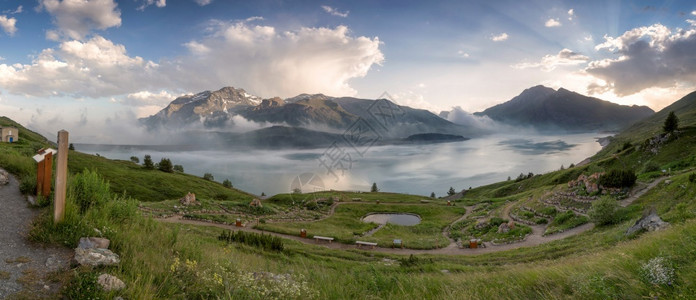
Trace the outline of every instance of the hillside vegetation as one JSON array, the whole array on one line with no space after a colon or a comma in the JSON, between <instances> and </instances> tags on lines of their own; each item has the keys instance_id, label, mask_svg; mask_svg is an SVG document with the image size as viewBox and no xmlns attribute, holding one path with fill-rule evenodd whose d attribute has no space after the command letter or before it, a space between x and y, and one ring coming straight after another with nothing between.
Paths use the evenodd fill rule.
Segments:
<instances>
[{"instance_id":1,"label":"hillside vegetation","mask_svg":"<svg viewBox=\"0 0 696 300\"><path fill-rule=\"evenodd\" d=\"M264 203L264 207L253 210L247 206L251 195L190 175L147 170L136 164L72 152L68 213L64 224L52 224L49 208L34 223L30 238L39 243L75 246L80 236L93 235L95 227L112 241L111 249L123 258L119 266L96 269L80 268L66 271L64 295L75 298L178 299L200 299L223 298L246 299L578 299L688 298L696 294L696 180L693 174L696 163L691 152L696 134L696 119L690 119L691 111L675 111L681 120L678 138L662 143L657 152L647 151L640 143L660 132L662 122L654 122L630 133L622 133L588 164L522 179L506 181L471 189L449 210L442 200L431 199L425 204L422 196L379 193L348 193L290 194L276 195ZM661 176L666 166L673 174L626 207L618 209L613 222L577 235L536 246L478 255L466 255L468 249L460 249L463 255L400 254L356 249L340 250L284 239L281 251L220 239L223 230L215 227L162 223L137 209L139 205L155 209L173 209L174 201L190 190L201 197L206 207L222 206L227 210L270 219L289 214L307 216L305 223L319 218L315 225L338 226L365 213L359 203L337 209L337 217L346 216L349 220L332 219L329 205L318 198L350 199L388 210L406 207L415 212L428 209L451 220L457 218L450 214L468 206L477 208L470 215L500 216L509 205L536 205L536 200L555 190L568 188L568 182L581 176L618 169L632 170L638 174L638 185L646 185ZM0 144L0 165L18 175L31 173L31 164L14 162L30 159L34 147L46 144L39 136L14 145ZM669 229L626 236L625 231L651 207L670 225ZM96 287L95 277L104 271L121 278L127 285L124 290L106 293ZM94 204L81 212L78 206L85 194L73 183L78 179L89 184L89 191L101 191L87 198L108 199ZM427 223L419 234L432 234L440 239L442 224ZM269 229L297 231L298 227L280 227L273 222L262 225ZM623 139L633 141L625 149ZM378 234L374 241L385 243ZM351 231L343 237L350 241ZM215 199L225 194L228 199Z\"/></svg>"}]
</instances>

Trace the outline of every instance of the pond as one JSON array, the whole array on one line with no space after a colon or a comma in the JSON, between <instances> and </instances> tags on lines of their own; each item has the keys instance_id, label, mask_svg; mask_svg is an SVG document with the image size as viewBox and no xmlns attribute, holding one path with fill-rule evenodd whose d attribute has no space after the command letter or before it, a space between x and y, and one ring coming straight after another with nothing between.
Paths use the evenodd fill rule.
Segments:
<instances>
[{"instance_id":1,"label":"pond","mask_svg":"<svg viewBox=\"0 0 696 300\"><path fill-rule=\"evenodd\" d=\"M363 218L363 222L371 223L383 224L390 223L398 225L407 226L411 226L419 224L421 221L421 219L418 215L405 213L373 213L375 214L370 214Z\"/></svg>"}]
</instances>

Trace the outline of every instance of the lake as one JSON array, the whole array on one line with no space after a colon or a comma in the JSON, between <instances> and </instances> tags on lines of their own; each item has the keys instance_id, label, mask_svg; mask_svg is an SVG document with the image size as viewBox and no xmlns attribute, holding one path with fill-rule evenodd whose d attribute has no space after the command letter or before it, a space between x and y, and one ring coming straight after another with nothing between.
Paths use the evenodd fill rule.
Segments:
<instances>
[{"instance_id":1,"label":"lake","mask_svg":"<svg viewBox=\"0 0 696 300\"><path fill-rule=\"evenodd\" d=\"M173 164L182 165L186 173L201 176L205 173L212 173L216 181L230 180L235 187L251 193L272 195L278 193L287 193L298 187L305 193L327 189L369 191L373 181L381 191L426 195L435 192L437 196L444 196L450 187L459 190L506 180L508 176L515 178L521 173L543 173L559 169L562 165L566 167L572 163L576 164L599 151L601 147L596 139L607 134L586 133L582 134L548 135L515 135L497 134L460 142L420 145L374 146L361 152L362 156L347 149L279 150L203 150L178 150L174 147L85 145L76 144L77 150L87 153L98 154L107 158L128 160L132 156L142 158L148 153L156 163L163 157L171 159Z\"/></svg>"}]
</instances>

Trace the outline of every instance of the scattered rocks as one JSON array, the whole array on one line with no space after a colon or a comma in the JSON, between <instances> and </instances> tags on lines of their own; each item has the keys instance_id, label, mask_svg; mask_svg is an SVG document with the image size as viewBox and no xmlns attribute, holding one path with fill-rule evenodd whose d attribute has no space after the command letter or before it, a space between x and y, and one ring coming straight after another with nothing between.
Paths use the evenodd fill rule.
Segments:
<instances>
[{"instance_id":1,"label":"scattered rocks","mask_svg":"<svg viewBox=\"0 0 696 300\"><path fill-rule=\"evenodd\" d=\"M482 222L478 222L475 226L475 229L480 230L485 228L489 226L489 223L486 221L480 221Z\"/></svg>"},{"instance_id":2,"label":"scattered rocks","mask_svg":"<svg viewBox=\"0 0 696 300\"><path fill-rule=\"evenodd\" d=\"M80 248L75 248L75 259L77 263L81 265L94 266L106 266L115 265L120 263L120 259L118 255L107 249L97 248L90 248L86 249Z\"/></svg>"},{"instance_id":3,"label":"scattered rocks","mask_svg":"<svg viewBox=\"0 0 696 300\"><path fill-rule=\"evenodd\" d=\"M591 194L600 190L598 183L599 177L605 173L603 172L599 173L595 173L588 176L582 174L575 180L568 182L568 187L584 187L585 191L589 194Z\"/></svg>"},{"instance_id":4,"label":"scattered rocks","mask_svg":"<svg viewBox=\"0 0 696 300\"><path fill-rule=\"evenodd\" d=\"M123 281L116 277L108 274L101 274L98 278L98 282L102 289L108 292L108 291L119 290L125 288L125 284Z\"/></svg>"},{"instance_id":5,"label":"scattered rocks","mask_svg":"<svg viewBox=\"0 0 696 300\"><path fill-rule=\"evenodd\" d=\"M99 248L108 249L110 242L111 241L105 238L93 237L82 237L81 239L80 237L78 248L86 249L95 248Z\"/></svg>"},{"instance_id":6,"label":"scattered rocks","mask_svg":"<svg viewBox=\"0 0 696 300\"><path fill-rule=\"evenodd\" d=\"M630 235L643 230L651 231L655 231L664 229L668 227L669 223L664 221L659 217L653 208L647 215L645 215L640 219L632 226L627 230L626 235Z\"/></svg>"},{"instance_id":7,"label":"scattered rocks","mask_svg":"<svg viewBox=\"0 0 696 300\"><path fill-rule=\"evenodd\" d=\"M0 185L7 185L9 182L10 175L4 170L0 169Z\"/></svg>"},{"instance_id":8,"label":"scattered rocks","mask_svg":"<svg viewBox=\"0 0 696 300\"><path fill-rule=\"evenodd\" d=\"M195 194L193 193L188 192L187 195L180 199L179 201L182 205L186 206L197 205L201 205L200 202L197 201L196 198Z\"/></svg>"}]
</instances>

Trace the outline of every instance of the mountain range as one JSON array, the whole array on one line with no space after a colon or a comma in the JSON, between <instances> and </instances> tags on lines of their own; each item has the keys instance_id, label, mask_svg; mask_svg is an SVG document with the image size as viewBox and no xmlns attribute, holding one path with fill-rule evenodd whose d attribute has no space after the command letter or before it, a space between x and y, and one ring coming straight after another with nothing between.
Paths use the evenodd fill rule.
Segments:
<instances>
[{"instance_id":1,"label":"mountain range","mask_svg":"<svg viewBox=\"0 0 696 300\"><path fill-rule=\"evenodd\" d=\"M482 116L487 116L496 121L519 126L529 126L544 130L561 130L573 132L601 131L608 130L613 131L622 129L655 113L652 109L646 106L626 106L583 95L561 88L557 90L540 85L524 90L521 94L504 103L496 105L473 115Z\"/></svg>"}]
</instances>

